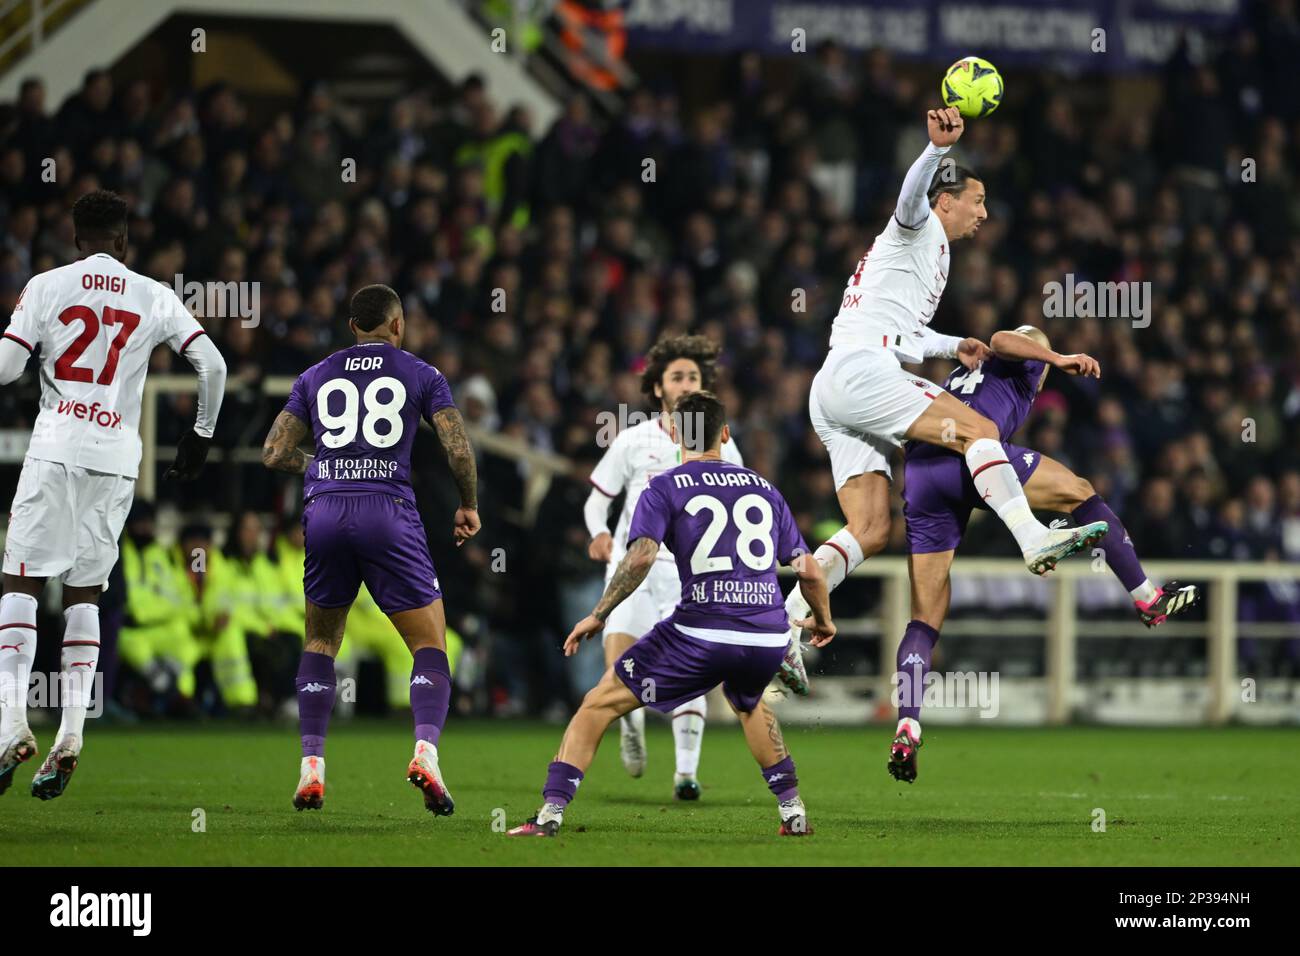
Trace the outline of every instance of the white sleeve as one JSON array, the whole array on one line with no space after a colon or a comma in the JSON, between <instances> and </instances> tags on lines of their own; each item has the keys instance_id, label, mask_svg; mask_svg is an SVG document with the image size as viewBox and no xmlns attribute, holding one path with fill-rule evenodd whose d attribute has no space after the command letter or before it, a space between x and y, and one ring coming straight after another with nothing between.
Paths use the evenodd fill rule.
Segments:
<instances>
[{"instance_id":1,"label":"white sleeve","mask_svg":"<svg viewBox=\"0 0 1300 956\"><path fill-rule=\"evenodd\" d=\"M740 466L744 465L743 458L735 440L733 440L721 444L721 456L724 461Z\"/></svg>"},{"instance_id":2,"label":"white sleeve","mask_svg":"<svg viewBox=\"0 0 1300 956\"><path fill-rule=\"evenodd\" d=\"M0 385L7 385L17 380L22 374L30 354L26 347L7 334L0 341Z\"/></svg>"},{"instance_id":3,"label":"white sleeve","mask_svg":"<svg viewBox=\"0 0 1300 956\"><path fill-rule=\"evenodd\" d=\"M962 337L947 335L935 332L927 327L921 333L923 353L924 358L942 358L951 359L956 358L958 346L963 341Z\"/></svg>"},{"instance_id":4,"label":"white sleeve","mask_svg":"<svg viewBox=\"0 0 1300 956\"><path fill-rule=\"evenodd\" d=\"M153 314L157 321L155 337L155 344L165 342L176 354L183 354L188 344L201 337L204 331L202 326L189 311L171 288L160 282L152 291L154 298L152 305Z\"/></svg>"},{"instance_id":5,"label":"white sleeve","mask_svg":"<svg viewBox=\"0 0 1300 956\"><path fill-rule=\"evenodd\" d=\"M590 537L594 538L603 533L611 533L608 524L609 507L612 499L593 486L588 498L584 504L583 513L584 520Z\"/></svg>"},{"instance_id":6,"label":"white sleeve","mask_svg":"<svg viewBox=\"0 0 1300 956\"><path fill-rule=\"evenodd\" d=\"M917 231L926 223L930 213L928 191L941 159L952 147L936 147L930 142L908 171L904 179L895 213L895 218L904 231Z\"/></svg>"},{"instance_id":7,"label":"white sleeve","mask_svg":"<svg viewBox=\"0 0 1300 956\"><path fill-rule=\"evenodd\" d=\"M204 438L211 438L223 399L227 372L226 363L212 340L200 329L200 334L188 342L181 353L198 373L197 413L194 431Z\"/></svg>"},{"instance_id":8,"label":"white sleeve","mask_svg":"<svg viewBox=\"0 0 1300 956\"><path fill-rule=\"evenodd\" d=\"M626 455L627 443L622 437L629 433L625 431L616 436L592 472L590 479L592 485L609 499L617 497L625 489L627 477Z\"/></svg>"}]
</instances>

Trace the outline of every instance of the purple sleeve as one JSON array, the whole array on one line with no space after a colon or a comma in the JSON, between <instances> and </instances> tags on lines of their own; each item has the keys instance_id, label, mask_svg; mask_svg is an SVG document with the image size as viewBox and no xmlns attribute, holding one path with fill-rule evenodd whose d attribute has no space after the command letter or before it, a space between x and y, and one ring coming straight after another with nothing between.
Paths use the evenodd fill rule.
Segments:
<instances>
[{"instance_id":1,"label":"purple sleeve","mask_svg":"<svg viewBox=\"0 0 1300 956\"><path fill-rule=\"evenodd\" d=\"M639 538L646 537L660 543L664 543L671 517L671 507L667 497L661 491L657 482L652 480L640 496L628 531L627 540L629 544Z\"/></svg>"},{"instance_id":2,"label":"purple sleeve","mask_svg":"<svg viewBox=\"0 0 1300 956\"><path fill-rule=\"evenodd\" d=\"M424 374L425 386L421 412L424 418L431 420L434 414L447 407L455 407L449 384L440 371L434 367L426 364Z\"/></svg>"},{"instance_id":3,"label":"purple sleeve","mask_svg":"<svg viewBox=\"0 0 1300 956\"><path fill-rule=\"evenodd\" d=\"M306 423L310 424L312 420L306 393L305 374L298 377L294 384L284 407L285 410Z\"/></svg>"},{"instance_id":4,"label":"purple sleeve","mask_svg":"<svg viewBox=\"0 0 1300 956\"><path fill-rule=\"evenodd\" d=\"M798 554L809 553L809 549L798 528L793 515L787 504L782 497L778 496L779 506L779 513L776 544L778 548L777 557L780 564L787 567Z\"/></svg>"}]
</instances>

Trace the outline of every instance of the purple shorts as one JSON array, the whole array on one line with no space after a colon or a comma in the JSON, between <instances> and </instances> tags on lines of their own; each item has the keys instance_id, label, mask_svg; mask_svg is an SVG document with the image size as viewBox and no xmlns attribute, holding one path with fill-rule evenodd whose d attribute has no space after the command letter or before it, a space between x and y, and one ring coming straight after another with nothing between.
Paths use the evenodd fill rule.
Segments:
<instances>
[{"instance_id":1,"label":"purple shorts","mask_svg":"<svg viewBox=\"0 0 1300 956\"><path fill-rule=\"evenodd\" d=\"M668 621L662 621L635 642L613 665L615 673L646 706L664 712L708 692L721 683L726 697L737 710L743 713L752 713L768 684L779 669L784 655L785 647L762 647L717 643L684 635Z\"/></svg>"},{"instance_id":2,"label":"purple shorts","mask_svg":"<svg viewBox=\"0 0 1300 956\"><path fill-rule=\"evenodd\" d=\"M306 599L322 608L338 608L352 604L363 581L380 609L389 614L426 606L441 597L422 522L414 504L390 494L378 493L351 494L329 493L311 497L304 510L305 557L304 582Z\"/></svg>"},{"instance_id":3,"label":"purple shorts","mask_svg":"<svg viewBox=\"0 0 1300 956\"><path fill-rule=\"evenodd\" d=\"M956 549L962 538L971 512L975 508L987 509L976 489L963 457L950 451L933 454L908 455L905 463L903 496L909 552L913 554L943 552ZM1003 446L1021 484L1027 483L1043 457L1033 450L1004 442Z\"/></svg>"}]
</instances>

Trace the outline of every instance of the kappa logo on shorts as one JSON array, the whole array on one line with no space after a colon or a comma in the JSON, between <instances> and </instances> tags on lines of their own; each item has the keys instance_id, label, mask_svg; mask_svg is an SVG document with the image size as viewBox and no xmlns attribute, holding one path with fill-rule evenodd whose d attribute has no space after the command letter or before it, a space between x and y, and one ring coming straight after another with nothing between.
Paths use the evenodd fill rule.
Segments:
<instances>
[{"instance_id":1,"label":"kappa logo on shorts","mask_svg":"<svg viewBox=\"0 0 1300 956\"><path fill-rule=\"evenodd\" d=\"M633 675L635 663L631 658L622 661L622 666L629 677Z\"/></svg>"},{"instance_id":2,"label":"kappa logo on shorts","mask_svg":"<svg viewBox=\"0 0 1300 956\"><path fill-rule=\"evenodd\" d=\"M1025 453L1022 457L1027 467L1033 464L1034 457L1034 453Z\"/></svg>"}]
</instances>

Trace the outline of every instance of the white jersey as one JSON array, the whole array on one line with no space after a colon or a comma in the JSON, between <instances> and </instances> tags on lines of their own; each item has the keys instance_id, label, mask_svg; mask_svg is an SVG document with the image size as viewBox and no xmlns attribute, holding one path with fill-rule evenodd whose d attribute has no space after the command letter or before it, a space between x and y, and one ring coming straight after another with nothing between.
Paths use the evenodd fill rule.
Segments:
<instances>
[{"instance_id":1,"label":"white jersey","mask_svg":"<svg viewBox=\"0 0 1300 956\"><path fill-rule=\"evenodd\" d=\"M178 354L204 330L168 286L134 272L110 255L99 253L33 277L22 292L4 336L31 351L40 346L41 400L27 456L107 474L136 478L141 454L139 422L143 388L151 352L164 341Z\"/></svg>"},{"instance_id":2,"label":"white jersey","mask_svg":"<svg viewBox=\"0 0 1300 956\"><path fill-rule=\"evenodd\" d=\"M617 435L591 474L591 485L611 499L626 491L626 498L613 535L613 551L608 567L615 568L626 552L628 531L639 498L653 477L680 464L680 447L662 427L660 415L656 415L651 419L625 429ZM721 445L722 459L738 465L744 464L734 440ZM661 543L658 561L673 561L671 553Z\"/></svg>"},{"instance_id":3,"label":"white jersey","mask_svg":"<svg viewBox=\"0 0 1300 956\"><path fill-rule=\"evenodd\" d=\"M892 351L904 362L920 362L923 358L922 335L933 318L947 281L950 258L950 244L939 217L931 209L927 218L917 229L905 228L893 215L848 281L839 311L833 323L830 341L831 348L853 349L882 346Z\"/></svg>"}]
</instances>

